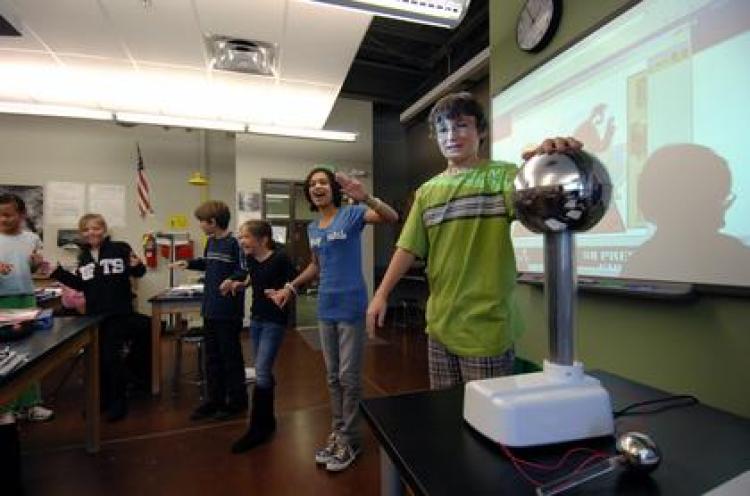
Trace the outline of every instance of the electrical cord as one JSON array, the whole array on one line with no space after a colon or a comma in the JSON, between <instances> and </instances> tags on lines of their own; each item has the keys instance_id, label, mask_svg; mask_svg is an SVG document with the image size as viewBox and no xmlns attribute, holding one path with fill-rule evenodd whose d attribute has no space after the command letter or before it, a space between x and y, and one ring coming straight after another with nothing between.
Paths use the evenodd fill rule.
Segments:
<instances>
[{"instance_id":1,"label":"electrical cord","mask_svg":"<svg viewBox=\"0 0 750 496\"><path fill-rule=\"evenodd\" d=\"M539 480L529 474L525 468L546 472L559 471L573 455L579 453L585 453L589 455L579 462L576 467L569 472L573 474L581 471L592 463L598 460L605 460L612 455L602 451L584 447L577 447L569 450L554 464L544 464L522 459L512 453L507 446L500 444L500 448L516 469L520 475L535 487L543 486L545 482ZM701 403L694 395L673 395L666 397L633 403L619 410L613 411L613 418L628 416L647 415L663 412L675 408L691 406ZM640 410L645 407L651 408Z\"/></svg>"},{"instance_id":2,"label":"electrical cord","mask_svg":"<svg viewBox=\"0 0 750 496\"><path fill-rule=\"evenodd\" d=\"M693 395L673 395L666 397L633 403L619 410L612 411L614 418L626 416L647 415L664 412L671 409L696 405L701 402ZM642 410L638 410L643 407L647 407L660 404L663 403L668 403L660 407Z\"/></svg>"}]
</instances>

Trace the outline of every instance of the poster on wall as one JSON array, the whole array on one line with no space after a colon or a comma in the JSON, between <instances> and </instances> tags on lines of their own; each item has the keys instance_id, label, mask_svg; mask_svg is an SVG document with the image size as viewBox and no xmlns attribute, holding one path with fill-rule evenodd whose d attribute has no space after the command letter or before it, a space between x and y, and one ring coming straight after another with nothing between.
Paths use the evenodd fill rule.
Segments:
<instances>
[{"instance_id":1,"label":"poster on wall","mask_svg":"<svg viewBox=\"0 0 750 496\"><path fill-rule=\"evenodd\" d=\"M79 233L79 229L59 229L57 232L57 246L64 249L68 249L73 250L78 249L78 244L80 240Z\"/></svg>"},{"instance_id":2,"label":"poster on wall","mask_svg":"<svg viewBox=\"0 0 750 496\"><path fill-rule=\"evenodd\" d=\"M260 218L260 192L237 191L237 208L239 212L257 213L258 217L256 218Z\"/></svg>"},{"instance_id":3,"label":"poster on wall","mask_svg":"<svg viewBox=\"0 0 750 496\"><path fill-rule=\"evenodd\" d=\"M43 238L43 228L44 204L43 200L44 194L44 190L42 186L13 185L0 185L0 194L14 194L18 196L23 200L26 207L26 217L27 229L36 233L41 238Z\"/></svg>"},{"instance_id":4,"label":"poster on wall","mask_svg":"<svg viewBox=\"0 0 750 496\"><path fill-rule=\"evenodd\" d=\"M260 219L261 217L260 192L238 191L237 194L237 226L239 226L246 221Z\"/></svg>"},{"instance_id":5,"label":"poster on wall","mask_svg":"<svg viewBox=\"0 0 750 496\"><path fill-rule=\"evenodd\" d=\"M70 182L47 182L45 193L46 200L45 205L47 210L45 216L48 223L69 227L73 226L77 226L78 221L84 213L85 205L85 185L82 183Z\"/></svg>"},{"instance_id":6,"label":"poster on wall","mask_svg":"<svg viewBox=\"0 0 750 496\"><path fill-rule=\"evenodd\" d=\"M125 208L125 186L112 184L90 184L88 189L89 191L89 212L101 214L105 219L109 227L123 227L126 225Z\"/></svg>"}]
</instances>

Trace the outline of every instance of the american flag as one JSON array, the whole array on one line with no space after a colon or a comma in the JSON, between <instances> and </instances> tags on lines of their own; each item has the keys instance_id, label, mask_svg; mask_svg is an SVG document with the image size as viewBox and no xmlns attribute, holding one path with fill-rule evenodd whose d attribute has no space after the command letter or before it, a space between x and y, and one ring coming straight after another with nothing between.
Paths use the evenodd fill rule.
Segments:
<instances>
[{"instance_id":1,"label":"american flag","mask_svg":"<svg viewBox=\"0 0 750 496\"><path fill-rule=\"evenodd\" d=\"M137 203L141 218L145 218L146 215L154 213L151 203L150 196L150 186L144 169L143 160L139 144L137 144Z\"/></svg>"}]
</instances>

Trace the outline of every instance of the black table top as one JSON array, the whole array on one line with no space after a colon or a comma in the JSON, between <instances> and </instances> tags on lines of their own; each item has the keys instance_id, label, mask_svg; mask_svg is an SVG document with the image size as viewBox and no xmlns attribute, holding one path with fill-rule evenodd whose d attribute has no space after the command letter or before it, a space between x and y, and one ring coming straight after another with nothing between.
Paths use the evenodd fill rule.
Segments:
<instances>
[{"instance_id":1,"label":"black table top","mask_svg":"<svg viewBox=\"0 0 750 496\"><path fill-rule=\"evenodd\" d=\"M362 400L362 410L379 441L404 479L417 495L534 494L535 488L523 478L501 451L500 446L482 436L463 421L463 387L440 391L430 391ZM662 451L662 464L648 478L638 477L620 470L591 481L566 494L586 494L679 495L702 494L750 469L750 420L701 405L674 408L657 414L621 417L616 420L616 432L639 431L651 436ZM589 374L600 379L611 395L614 409L618 410L635 402L664 397L668 393L597 370ZM547 463L556 462L571 447L582 445L614 453L614 437L561 445L511 450L515 455L525 460ZM554 478L532 469L526 471L539 480L548 481ZM587 457L582 454L567 466L569 471ZM560 477L564 471L555 473Z\"/></svg>"},{"instance_id":2,"label":"black table top","mask_svg":"<svg viewBox=\"0 0 750 496\"><path fill-rule=\"evenodd\" d=\"M203 298L203 291L187 291L175 292L168 289L159 293L148 299L148 303L152 303L187 302L201 302Z\"/></svg>"},{"instance_id":3,"label":"black table top","mask_svg":"<svg viewBox=\"0 0 750 496\"><path fill-rule=\"evenodd\" d=\"M41 361L56 349L73 339L90 326L98 324L105 317L101 315L86 316L54 317L53 328L44 330L36 330L26 338L16 341L0 342L0 347L9 346L10 349L19 353L27 354L29 360L22 366L16 368L6 375L0 376L0 387L11 381L26 369Z\"/></svg>"}]
</instances>

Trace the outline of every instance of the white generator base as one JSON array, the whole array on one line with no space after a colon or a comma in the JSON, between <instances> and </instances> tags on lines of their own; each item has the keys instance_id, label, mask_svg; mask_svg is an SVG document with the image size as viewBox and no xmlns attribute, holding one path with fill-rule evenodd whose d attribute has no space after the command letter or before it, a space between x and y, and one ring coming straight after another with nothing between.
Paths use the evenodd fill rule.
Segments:
<instances>
[{"instance_id":1,"label":"white generator base","mask_svg":"<svg viewBox=\"0 0 750 496\"><path fill-rule=\"evenodd\" d=\"M545 360L542 372L472 381L465 384L464 418L473 428L494 441L512 447L524 447L550 444L610 435L614 432L612 408L609 395L598 380L583 373L583 364L577 361L572 366L555 364Z\"/></svg>"}]
</instances>

